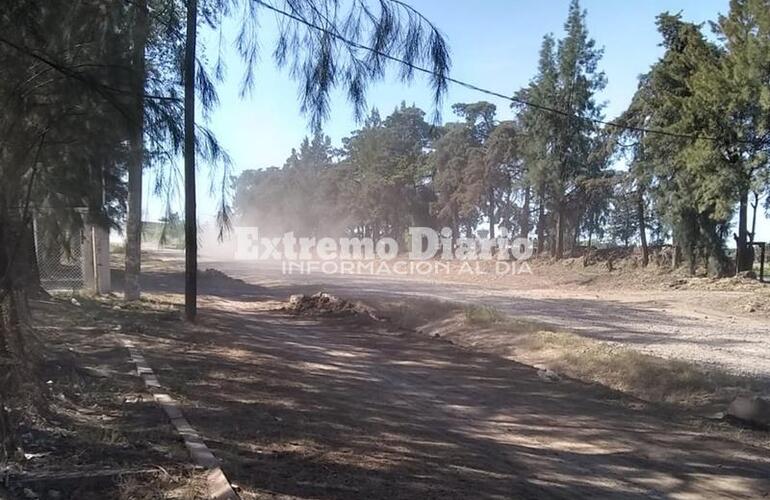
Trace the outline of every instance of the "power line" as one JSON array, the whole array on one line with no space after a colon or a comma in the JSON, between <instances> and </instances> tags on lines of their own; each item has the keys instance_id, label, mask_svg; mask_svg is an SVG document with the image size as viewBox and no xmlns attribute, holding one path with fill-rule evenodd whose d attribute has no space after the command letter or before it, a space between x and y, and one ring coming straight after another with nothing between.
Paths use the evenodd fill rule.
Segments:
<instances>
[{"instance_id":1,"label":"power line","mask_svg":"<svg viewBox=\"0 0 770 500\"><path fill-rule=\"evenodd\" d=\"M51 59L38 53L33 49L15 43L3 37L0 37L0 42L27 56L44 64L67 77L77 80L92 87L96 91L106 98L103 91L107 91L117 94L135 94L127 90L114 87L89 77L85 74L75 70L74 67L109 67L108 65L88 64L82 64L78 66L69 67L58 63ZM170 96L149 95L147 94L139 93L135 95L146 99L164 101L181 102L181 99ZM119 68L127 68L122 66L116 66ZM118 104L113 103L117 109Z\"/></svg>"},{"instance_id":2,"label":"power line","mask_svg":"<svg viewBox=\"0 0 770 500\"><path fill-rule=\"evenodd\" d=\"M658 129L652 129L593 118L584 117L545 105L536 103L484 88L467 82L443 75L427 68L423 67L347 38L339 33L315 24L303 18L260 0L252 0L256 3L274 12L313 29L328 35L354 48L370 52L381 57L405 66L415 71L433 76L474 91L505 100L521 105L571 118L589 121L610 127L638 132L656 134L685 139L718 141L715 137L679 133Z\"/></svg>"}]
</instances>

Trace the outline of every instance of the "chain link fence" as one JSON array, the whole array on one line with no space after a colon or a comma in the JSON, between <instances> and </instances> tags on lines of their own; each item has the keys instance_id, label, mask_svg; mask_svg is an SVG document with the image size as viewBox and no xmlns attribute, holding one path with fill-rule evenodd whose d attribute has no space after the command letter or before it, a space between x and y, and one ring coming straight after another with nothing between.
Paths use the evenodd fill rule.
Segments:
<instances>
[{"instance_id":1,"label":"chain link fence","mask_svg":"<svg viewBox=\"0 0 770 500\"><path fill-rule=\"evenodd\" d=\"M84 285L84 265L82 228L64 228L51 224L48 214L39 212L34 214L33 221L35 251L37 259L37 264L41 285L48 292L65 290L72 291L82 289Z\"/></svg>"}]
</instances>

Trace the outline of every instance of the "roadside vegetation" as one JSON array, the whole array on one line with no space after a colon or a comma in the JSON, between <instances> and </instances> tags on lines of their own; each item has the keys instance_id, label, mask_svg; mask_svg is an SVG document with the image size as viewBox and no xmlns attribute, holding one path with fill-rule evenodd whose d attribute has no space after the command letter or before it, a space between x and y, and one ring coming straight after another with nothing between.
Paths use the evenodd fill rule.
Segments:
<instances>
[{"instance_id":1,"label":"roadside vegetation","mask_svg":"<svg viewBox=\"0 0 770 500\"><path fill-rule=\"evenodd\" d=\"M652 403L663 403L693 411L700 416L709 416L725 410L730 402L738 395L764 393L770 388L766 382L758 378L731 374L715 366L708 366L692 362L649 355L629 347L598 340L545 323L508 316L489 306L467 305L423 299L408 303L384 300L367 302L377 316L386 317L398 327L474 350L504 357L534 367L555 379L562 377L600 385L633 398Z\"/></svg>"},{"instance_id":2,"label":"roadside vegetation","mask_svg":"<svg viewBox=\"0 0 770 500\"><path fill-rule=\"evenodd\" d=\"M302 90L299 106L316 129L329 114L329 95L335 88L345 91L359 115L365 107L368 83L384 78L392 61L430 68L428 78L437 102L446 91L450 63L447 44L437 27L407 3L390 0L376 3L376 9L364 2L353 2L341 9L336 1L260 2L249 0L133 0L80 0L54 3L10 0L0 15L0 63L5 70L0 82L3 111L0 126L0 367L0 462L16 456L15 433L10 408L26 397L25 382L37 379L35 366L41 354L24 328L29 322L27 299L42 293L35 242L45 241L68 256L75 255L69 241L81 242L81 230L88 225L125 230L123 296L128 302L140 299L142 215L146 174L152 173L154 193L167 203L166 220L158 235L159 240L179 239L183 224L187 274L186 318L195 321L197 308L197 264L196 161L206 166L212 194L218 197L219 230L225 231L230 225L230 160L206 122L218 102L217 87L226 77L222 51L229 45L242 62L241 87L244 95L253 88L258 54L258 14L269 12L282 15L275 43L275 65L288 68ZM198 31L219 33L219 49L208 55L198 51ZM177 217L170 208L180 197L185 203L184 217ZM377 51L341 50L351 44L376 45ZM222 25L233 21L235 28L225 41ZM401 81L412 80L414 71L400 71ZM317 38L319 29L338 36Z\"/></svg>"},{"instance_id":3,"label":"roadside vegetation","mask_svg":"<svg viewBox=\"0 0 770 500\"><path fill-rule=\"evenodd\" d=\"M682 360L666 359L642 353L634 349L589 338L544 324L507 317L490 307L466 306L464 311L465 321L461 324L470 329L468 338L491 337L500 342L500 348L508 350L514 359L538 367L545 368L561 375L590 383L596 383L646 401L672 403L692 408L723 409L739 394L761 393L769 388L756 379L728 374L715 367L711 368ZM449 333L448 338L463 342L464 335L461 326L458 331Z\"/></svg>"},{"instance_id":4,"label":"roadside vegetation","mask_svg":"<svg viewBox=\"0 0 770 500\"><path fill-rule=\"evenodd\" d=\"M646 267L667 247L668 270L719 277L752 271L759 256L755 244L756 220L769 208L760 202L768 191L770 139L770 87L766 84L770 63L770 9L766 1L732 1L728 11L709 26L685 21L681 14L661 13L656 19L663 55L642 75L630 106L618 117L607 117L600 96L608 81L601 69L601 41L592 39L586 27L586 13L573 1L561 33L544 35L537 72L523 89L510 89L513 119L500 120L497 105L487 101L453 104L454 120L432 124L425 111L408 102L393 110L372 109L359 128L335 146L320 130L292 150L284 165L244 171L234 183L236 220L276 236L292 230L297 236L329 236L390 237L403 244L409 226L450 227L454 236L499 236L501 226L512 236L529 237L538 255L557 259L584 258L589 262L597 248L638 248L638 266Z\"/></svg>"}]
</instances>

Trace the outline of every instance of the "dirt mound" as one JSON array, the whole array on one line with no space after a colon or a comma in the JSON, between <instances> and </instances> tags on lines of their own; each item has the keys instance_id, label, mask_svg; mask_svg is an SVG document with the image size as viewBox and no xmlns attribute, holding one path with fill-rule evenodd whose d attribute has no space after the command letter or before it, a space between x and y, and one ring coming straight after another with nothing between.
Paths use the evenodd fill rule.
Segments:
<instances>
[{"instance_id":1,"label":"dirt mound","mask_svg":"<svg viewBox=\"0 0 770 500\"><path fill-rule=\"evenodd\" d=\"M571 257L561 260L562 265L568 266L577 265L584 267L598 267L610 271L626 269L634 269L642 267L642 251L637 245L627 247L609 247L605 248L583 247L573 250ZM654 267L670 269L673 256L673 248L667 244L662 246L650 246L648 250L649 264Z\"/></svg>"},{"instance_id":2,"label":"dirt mound","mask_svg":"<svg viewBox=\"0 0 770 500\"><path fill-rule=\"evenodd\" d=\"M289 305L283 309L295 315L346 317L347 316L359 316L377 319L370 309L361 304L348 301L327 293L320 292L311 296L305 295L292 295L289 300Z\"/></svg>"},{"instance_id":3,"label":"dirt mound","mask_svg":"<svg viewBox=\"0 0 770 500\"><path fill-rule=\"evenodd\" d=\"M695 276L691 277L686 277L677 279L670 284L670 288L689 290L739 291L762 291L766 290L766 285L753 278L744 276L737 276L720 278L712 277Z\"/></svg>"},{"instance_id":4,"label":"dirt mound","mask_svg":"<svg viewBox=\"0 0 770 500\"><path fill-rule=\"evenodd\" d=\"M244 283L242 280L231 277L219 270L211 268L207 268L205 271L199 272L199 278L209 281L214 282L231 282Z\"/></svg>"}]
</instances>

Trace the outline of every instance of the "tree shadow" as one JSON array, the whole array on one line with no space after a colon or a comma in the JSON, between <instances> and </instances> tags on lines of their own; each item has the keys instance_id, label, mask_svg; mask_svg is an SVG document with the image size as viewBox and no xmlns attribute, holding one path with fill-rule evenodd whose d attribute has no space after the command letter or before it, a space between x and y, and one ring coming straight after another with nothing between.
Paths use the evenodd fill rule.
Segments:
<instances>
[{"instance_id":1,"label":"tree shadow","mask_svg":"<svg viewBox=\"0 0 770 500\"><path fill-rule=\"evenodd\" d=\"M182 402L186 415L222 460L230 478L248 490L269 494L329 499L350 498L641 498L689 495L705 497L766 495L770 465L766 451L702 433L683 422L662 419L650 410L631 410L622 403L628 399L604 389L568 380L557 383L544 382L533 369L496 356L469 351L445 342L359 324L291 317L275 313L201 309L201 327L206 329L205 343L161 335L162 341L142 334L135 337L162 381Z\"/></svg>"}]
</instances>

